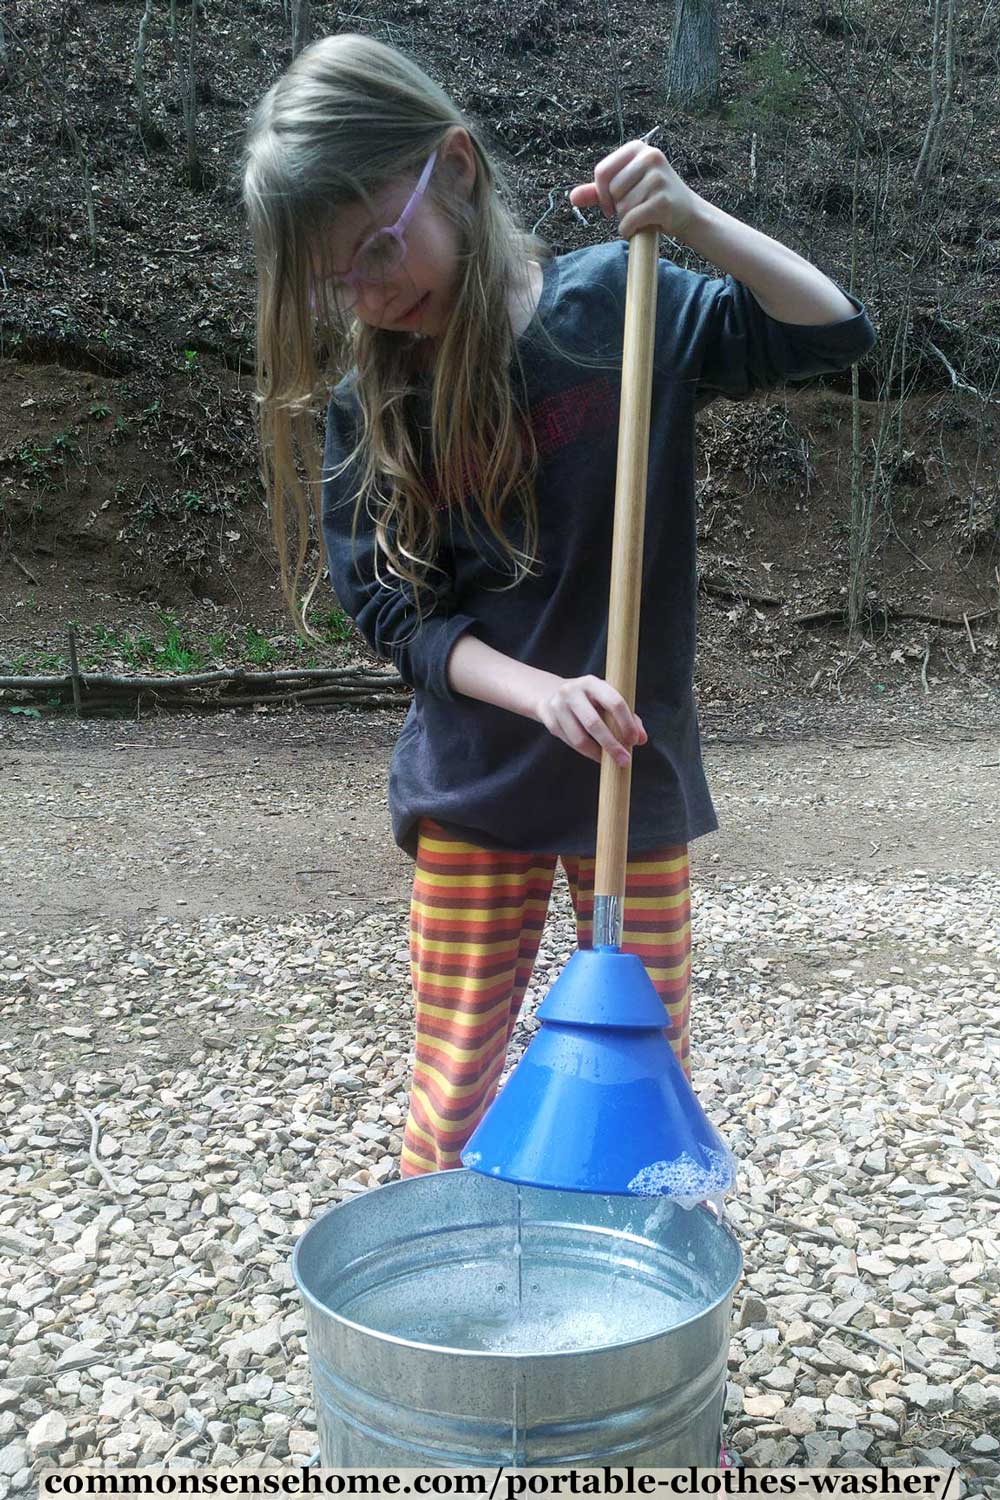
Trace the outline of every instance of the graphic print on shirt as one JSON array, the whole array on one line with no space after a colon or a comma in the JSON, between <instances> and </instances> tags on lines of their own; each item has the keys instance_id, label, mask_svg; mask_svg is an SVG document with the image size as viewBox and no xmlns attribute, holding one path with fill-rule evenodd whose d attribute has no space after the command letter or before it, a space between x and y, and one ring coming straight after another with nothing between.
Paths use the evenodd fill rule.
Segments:
<instances>
[{"instance_id":1,"label":"graphic print on shirt","mask_svg":"<svg viewBox=\"0 0 1000 1500\"><path fill-rule=\"evenodd\" d=\"M556 453L582 437L591 438L608 429L617 430L620 406L619 386L604 376L577 385L543 399L530 407L529 418L541 462L549 459ZM462 475L468 500L475 494L476 485L467 472ZM435 510L444 511L447 507L442 499L435 504Z\"/></svg>"},{"instance_id":2,"label":"graphic print on shirt","mask_svg":"<svg viewBox=\"0 0 1000 1500\"><path fill-rule=\"evenodd\" d=\"M610 427L618 427L620 401L618 389L606 376L577 385L555 395L547 397L531 408L530 419L541 458L547 458L585 434L589 436Z\"/></svg>"}]
</instances>

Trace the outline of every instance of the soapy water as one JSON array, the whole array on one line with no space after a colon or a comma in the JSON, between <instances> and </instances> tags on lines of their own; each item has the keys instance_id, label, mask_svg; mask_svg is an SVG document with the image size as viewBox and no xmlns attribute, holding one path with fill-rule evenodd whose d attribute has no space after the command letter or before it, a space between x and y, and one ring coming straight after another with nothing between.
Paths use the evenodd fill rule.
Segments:
<instances>
[{"instance_id":1,"label":"soapy water","mask_svg":"<svg viewBox=\"0 0 1000 1500\"><path fill-rule=\"evenodd\" d=\"M686 1151L673 1159L650 1163L632 1178L627 1186L628 1192L636 1195L667 1198L685 1209L692 1209L707 1198L717 1205L721 1196L732 1189L735 1183L736 1165L732 1154L725 1146L720 1150L704 1147L700 1151L703 1160L700 1165Z\"/></svg>"},{"instance_id":2,"label":"soapy water","mask_svg":"<svg viewBox=\"0 0 1000 1500\"><path fill-rule=\"evenodd\" d=\"M609 1258L603 1263L556 1264L534 1260L523 1246L522 1254L468 1263L430 1266L362 1293L337 1310L353 1321L412 1342L453 1349L502 1354L553 1353L616 1345L658 1333L689 1319L707 1305L692 1271L672 1282ZM522 1271L518 1301L518 1266Z\"/></svg>"}]
</instances>

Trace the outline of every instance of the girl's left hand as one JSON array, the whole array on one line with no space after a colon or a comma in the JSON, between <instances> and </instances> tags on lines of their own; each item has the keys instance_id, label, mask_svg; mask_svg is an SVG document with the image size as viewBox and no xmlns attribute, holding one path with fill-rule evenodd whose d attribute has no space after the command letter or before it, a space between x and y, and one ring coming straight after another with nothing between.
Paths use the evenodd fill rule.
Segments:
<instances>
[{"instance_id":1,"label":"girl's left hand","mask_svg":"<svg viewBox=\"0 0 1000 1500\"><path fill-rule=\"evenodd\" d=\"M575 186L569 193L570 202L580 208L598 204L607 218L619 217L619 230L622 237L628 239L641 229L653 227L667 235L681 240L702 201L682 180L659 149L640 139L627 143L601 161L594 170L594 182Z\"/></svg>"}]
</instances>

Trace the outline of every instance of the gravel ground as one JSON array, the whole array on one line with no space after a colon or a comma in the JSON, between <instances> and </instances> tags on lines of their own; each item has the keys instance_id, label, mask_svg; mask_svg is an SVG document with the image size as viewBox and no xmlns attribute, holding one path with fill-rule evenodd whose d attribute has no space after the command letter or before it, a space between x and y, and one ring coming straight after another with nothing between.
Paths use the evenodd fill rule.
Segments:
<instances>
[{"instance_id":1,"label":"gravel ground","mask_svg":"<svg viewBox=\"0 0 1000 1500\"><path fill-rule=\"evenodd\" d=\"M301 1464L317 1447L302 1316L287 1262L294 1241L325 1206L394 1178L406 1103L410 1025L403 909L397 900L302 913L209 913L119 921L103 915L98 881L86 924L9 923L0 929L0 1112L0 1495L28 1493L40 1466ZM733 1442L748 1462L761 1465L959 1464L969 1493L1000 1497L1000 1105L1000 878L979 805L980 834L964 846L961 820L945 826L953 851L947 870L915 868L920 849L881 872L857 859L820 875L765 857L733 878L707 858L695 892L694 1085L740 1159L739 1189L728 1209L747 1261L735 1311L727 1408ZM567 892L559 886L513 1056L531 1035L533 1008L568 958L574 942ZM753 818L761 795L732 750L732 809ZM998 759L980 737L967 747L976 766ZM29 786L9 810L12 832L28 814Z\"/></svg>"}]
</instances>

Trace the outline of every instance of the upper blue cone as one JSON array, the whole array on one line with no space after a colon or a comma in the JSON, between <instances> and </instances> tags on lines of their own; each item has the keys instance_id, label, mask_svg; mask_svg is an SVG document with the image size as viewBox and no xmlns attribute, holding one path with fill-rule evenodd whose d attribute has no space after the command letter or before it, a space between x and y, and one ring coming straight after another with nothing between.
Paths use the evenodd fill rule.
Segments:
<instances>
[{"instance_id":1,"label":"upper blue cone","mask_svg":"<svg viewBox=\"0 0 1000 1500\"><path fill-rule=\"evenodd\" d=\"M482 1174L525 1185L601 1194L636 1194L694 1201L733 1189L736 1164L723 1139L705 1116L664 1034L670 1019L639 958L603 947L575 953L537 1013L543 1025L462 1152L463 1165Z\"/></svg>"}]
</instances>

